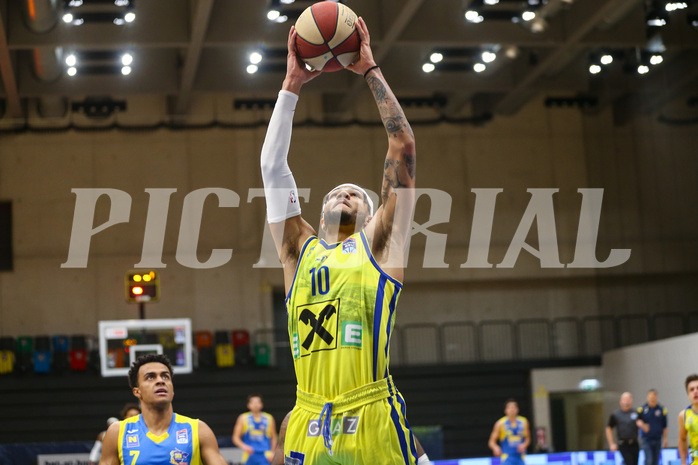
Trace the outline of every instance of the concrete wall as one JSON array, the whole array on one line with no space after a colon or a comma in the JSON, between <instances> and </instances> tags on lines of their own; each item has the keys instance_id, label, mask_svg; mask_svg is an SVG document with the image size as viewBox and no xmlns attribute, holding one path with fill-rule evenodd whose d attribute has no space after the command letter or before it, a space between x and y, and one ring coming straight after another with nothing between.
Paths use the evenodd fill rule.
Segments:
<instances>
[{"instance_id":1,"label":"concrete wall","mask_svg":"<svg viewBox=\"0 0 698 465\"><path fill-rule=\"evenodd\" d=\"M447 124L414 126L418 156L418 187L438 190L452 200L448 220L429 228L445 237L445 248L427 253L430 266L425 266L426 239L419 234L413 240L398 323L530 318L695 310L698 225L695 204L683 200L698 197L698 169L694 155L694 128L661 126L649 115L624 128L613 127L610 111L587 117L575 109L547 109L537 99L513 117L499 117L481 127ZM0 199L13 201L15 270L0 273L0 334L95 333L98 320L134 317L137 310L124 302L123 274L140 261L150 197L146 189L176 189L170 199L162 255L162 301L148 306L148 317L192 317L194 329L246 328L252 331L271 326L271 288L283 285L280 268L253 268L261 255L265 210L263 198L248 200L249 189L262 187L257 160L266 128L236 129L11 133L0 134ZM304 217L318 225L321 200L325 192L341 181L352 181L378 192L387 143L383 128L350 126L338 128L299 128L294 131L290 160L299 187L310 188L309 202L303 204ZM633 249L626 264L605 270L542 267L540 259L523 250L512 268L494 267L502 262L531 198L526 189L560 189L554 197L554 224L543 222L541 228L555 232L561 264L573 261L582 200L579 188L604 188L597 259L604 262L612 249ZM92 237L87 268L60 268L67 260L76 202L75 188L115 188L131 196L130 221L112 226ZM241 196L238 208L219 208L214 196L205 201L197 258L204 263L213 249L233 249L232 259L222 266L206 270L183 267L176 258L184 196L198 188L227 188ZM476 196L470 189L499 188L493 223L488 268L461 268L468 258ZM419 200L415 220L424 224L438 210L425 195ZM95 226L109 219L110 202L103 196L96 205ZM301 100L296 120L312 117L315 100ZM367 98L358 115L361 119L377 119L374 106ZM537 228L533 225L526 241L538 249ZM257 110L250 119L267 119L270 113ZM419 119L419 111L407 110L408 118Z\"/></svg>"},{"instance_id":2,"label":"concrete wall","mask_svg":"<svg viewBox=\"0 0 698 465\"><path fill-rule=\"evenodd\" d=\"M628 391L633 394L634 406L638 407L645 403L647 391L653 388L658 390L659 402L668 409L668 438L670 446L675 447L678 440L678 413L690 404L684 388L685 377L698 371L694 357L698 350L698 335L692 334L660 341L609 351L603 355L603 383L606 396L604 404L604 412L607 417L617 407L621 392Z\"/></svg>"}]
</instances>

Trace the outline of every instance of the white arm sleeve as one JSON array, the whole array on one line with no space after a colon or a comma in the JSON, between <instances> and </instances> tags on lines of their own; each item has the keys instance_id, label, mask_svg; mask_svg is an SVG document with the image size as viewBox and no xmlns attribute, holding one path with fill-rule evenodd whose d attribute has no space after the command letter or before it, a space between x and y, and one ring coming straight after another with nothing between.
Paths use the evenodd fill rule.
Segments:
<instances>
[{"instance_id":1,"label":"white arm sleeve","mask_svg":"<svg viewBox=\"0 0 698 465\"><path fill-rule=\"evenodd\" d=\"M97 463L100 461L101 457L102 445L102 441L97 440L93 446L93 447L89 455L89 461L92 462Z\"/></svg>"},{"instance_id":2,"label":"white arm sleeve","mask_svg":"<svg viewBox=\"0 0 698 465\"><path fill-rule=\"evenodd\" d=\"M261 154L261 169L267 207L267 218L269 223L276 223L284 221L289 218L300 215L301 211L296 183L287 161L291 138L293 117L297 101L299 96L289 91L281 90L272 114L267 131Z\"/></svg>"}]
</instances>

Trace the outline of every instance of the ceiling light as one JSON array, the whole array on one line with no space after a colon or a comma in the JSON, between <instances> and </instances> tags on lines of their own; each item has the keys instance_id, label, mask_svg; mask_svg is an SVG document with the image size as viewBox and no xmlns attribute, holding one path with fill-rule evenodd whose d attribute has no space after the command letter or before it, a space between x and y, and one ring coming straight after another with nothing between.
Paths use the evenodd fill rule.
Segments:
<instances>
[{"instance_id":1,"label":"ceiling light","mask_svg":"<svg viewBox=\"0 0 698 465\"><path fill-rule=\"evenodd\" d=\"M666 11L669 12L673 11L687 8L688 6L686 2L668 2L665 7Z\"/></svg>"},{"instance_id":2,"label":"ceiling light","mask_svg":"<svg viewBox=\"0 0 698 465\"><path fill-rule=\"evenodd\" d=\"M128 75L131 73L132 69L130 66L123 66L121 69L122 76L123 75Z\"/></svg>"},{"instance_id":3,"label":"ceiling light","mask_svg":"<svg viewBox=\"0 0 698 465\"><path fill-rule=\"evenodd\" d=\"M490 51L484 51L481 56L484 63L490 63L494 61L496 59L497 55L494 53Z\"/></svg>"},{"instance_id":4,"label":"ceiling light","mask_svg":"<svg viewBox=\"0 0 698 465\"><path fill-rule=\"evenodd\" d=\"M547 25L546 21L542 18L538 17L531 22L531 26L530 27L532 32L536 33L540 33L544 31L546 29Z\"/></svg>"},{"instance_id":5,"label":"ceiling light","mask_svg":"<svg viewBox=\"0 0 698 465\"><path fill-rule=\"evenodd\" d=\"M133 56L129 53L122 54L121 61L124 66L128 66L132 64L133 60Z\"/></svg>"},{"instance_id":6,"label":"ceiling light","mask_svg":"<svg viewBox=\"0 0 698 465\"><path fill-rule=\"evenodd\" d=\"M657 65L663 62L663 57L660 55L652 55L650 58L650 64L655 65Z\"/></svg>"},{"instance_id":7,"label":"ceiling light","mask_svg":"<svg viewBox=\"0 0 698 465\"><path fill-rule=\"evenodd\" d=\"M256 52L252 52L249 56L249 59L250 63L254 64L258 64L262 61L263 57L261 53L257 51L254 51Z\"/></svg>"},{"instance_id":8,"label":"ceiling light","mask_svg":"<svg viewBox=\"0 0 698 465\"><path fill-rule=\"evenodd\" d=\"M65 62L67 66L72 67L76 65L77 59L76 55L74 53L68 54L65 59Z\"/></svg>"},{"instance_id":9,"label":"ceiling light","mask_svg":"<svg viewBox=\"0 0 698 465\"><path fill-rule=\"evenodd\" d=\"M62 20L66 23L70 23L73 21L73 17L72 13L65 13L62 18Z\"/></svg>"},{"instance_id":10,"label":"ceiling light","mask_svg":"<svg viewBox=\"0 0 698 465\"><path fill-rule=\"evenodd\" d=\"M486 65L482 63L475 63L473 66L473 70L478 73L480 73L486 70Z\"/></svg>"},{"instance_id":11,"label":"ceiling light","mask_svg":"<svg viewBox=\"0 0 698 465\"><path fill-rule=\"evenodd\" d=\"M129 12L125 14L123 19L128 23L130 23L134 21L136 17L136 16L134 12Z\"/></svg>"},{"instance_id":12,"label":"ceiling light","mask_svg":"<svg viewBox=\"0 0 698 465\"><path fill-rule=\"evenodd\" d=\"M271 21L276 21L280 16L280 12L277 10L269 10L267 14L267 18Z\"/></svg>"},{"instance_id":13,"label":"ceiling light","mask_svg":"<svg viewBox=\"0 0 698 465\"><path fill-rule=\"evenodd\" d=\"M114 0L115 7L116 6L128 6L129 4L129 0Z\"/></svg>"},{"instance_id":14,"label":"ceiling light","mask_svg":"<svg viewBox=\"0 0 698 465\"><path fill-rule=\"evenodd\" d=\"M600 73L602 69L600 65L596 64L592 64L589 68L589 72L592 74L596 74Z\"/></svg>"},{"instance_id":15,"label":"ceiling light","mask_svg":"<svg viewBox=\"0 0 698 465\"><path fill-rule=\"evenodd\" d=\"M479 23L483 21L484 19L477 11L473 10L469 10L465 12L465 19L470 22L475 23Z\"/></svg>"},{"instance_id":16,"label":"ceiling light","mask_svg":"<svg viewBox=\"0 0 698 465\"><path fill-rule=\"evenodd\" d=\"M294 3L295 0L281 0L279 1L283 4L290 4Z\"/></svg>"},{"instance_id":17,"label":"ceiling light","mask_svg":"<svg viewBox=\"0 0 698 465\"><path fill-rule=\"evenodd\" d=\"M73 7L78 7L82 6L83 2L83 0L71 0L68 2L68 6Z\"/></svg>"},{"instance_id":18,"label":"ceiling light","mask_svg":"<svg viewBox=\"0 0 698 465\"><path fill-rule=\"evenodd\" d=\"M246 70L248 74L253 74L257 72L258 70L258 66L254 64L251 64L247 66Z\"/></svg>"},{"instance_id":19,"label":"ceiling light","mask_svg":"<svg viewBox=\"0 0 698 465\"><path fill-rule=\"evenodd\" d=\"M435 65L432 63L424 63L422 67L423 72L428 73L430 73L434 71L435 69Z\"/></svg>"},{"instance_id":20,"label":"ceiling light","mask_svg":"<svg viewBox=\"0 0 698 465\"><path fill-rule=\"evenodd\" d=\"M637 72L640 74L647 74L649 71L649 67L645 65L640 65L639 67L638 65Z\"/></svg>"},{"instance_id":21,"label":"ceiling light","mask_svg":"<svg viewBox=\"0 0 698 465\"><path fill-rule=\"evenodd\" d=\"M443 59L443 54L438 52L435 52L430 55L430 61L433 63L438 63L442 61Z\"/></svg>"},{"instance_id":22,"label":"ceiling light","mask_svg":"<svg viewBox=\"0 0 698 465\"><path fill-rule=\"evenodd\" d=\"M613 57L609 54L605 54L601 56L600 60L601 64L606 65L608 65L612 63L613 61Z\"/></svg>"},{"instance_id":23,"label":"ceiling light","mask_svg":"<svg viewBox=\"0 0 698 465\"><path fill-rule=\"evenodd\" d=\"M647 24L648 26L661 27L665 25L666 25L666 20L662 18L656 17L647 20Z\"/></svg>"},{"instance_id":24,"label":"ceiling light","mask_svg":"<svg viewBox=\"0 0 698 465\"><path fill-rule=\"evenodd\" d=\"M69 67L66 72L70 76L75 76L77 72L77 69L74 67Z\"/></svg>"},{"instance_id":25,"label":"ceiling light","mask_svg":"<svg viewBox=\"0 0 698 465\"><path fill-rule=\"evenodd\" d=\"M484 2L483 3L487 5L495 5L499 3L499 0L484 0Z\"/></svg>"},{"instance_id":26,"label":"ceiling light","mask_svg":"<svg viewBox=\"0 0 698 465\"><path fill-rule=\"evenodd\" d=\"M285 15L281 15L274 21L278 23L283 23L287 21L288 17Z\"/></svg>"},{"instance_id":27,"label":"ceiling light","mask_svg":"<svg viewBox=\"0 0 698 465\"><path fill-rule=\"evenodd\" d=\"M524 11L521 16L521 18L525 21L529 21L533 20L536 16L535 12L531 11Z\"/></svg>"}]
</instances>

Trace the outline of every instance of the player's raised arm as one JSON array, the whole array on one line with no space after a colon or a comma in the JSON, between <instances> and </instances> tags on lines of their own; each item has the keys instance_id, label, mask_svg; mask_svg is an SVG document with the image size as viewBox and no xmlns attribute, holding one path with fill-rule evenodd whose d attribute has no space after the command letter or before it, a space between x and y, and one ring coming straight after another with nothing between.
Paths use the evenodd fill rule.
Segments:
<instances>
[{"instance_id":1,"label":"player's raised arm","mask_svg":"<svg viewBox=\"0 0 698 465\"><path fill-rule=\"evenodd\" d=\"M300 90L303 85L320 73L307 70L297 57L295 51L296 30L292 26L288 38L287 72L270 120L261 155L261 168L267 206L267 217L279 256L286 269L285 276L289 280L288 274L292 276L301 246L305 239L315 233L313 228L301 218L300 202L295 180L287 162L292 130L293 117Z\"/></svg>"},{"instance_id":2,"label":"player's raised arm","mask_svg":"<svg viewBox=\"0 0 698 465\"><path fill-rule=\"evenodd\" d=\"M370 35L363 19L359 18L356 26L361 39L361 46L359 60L347 68L356 73L363 75L373 95L387 133L389 145L383 169L383 180L381 192L381 204L366 232L373 241L372 251L382 263L390 260L389 266L402 266L392 260L402 257L403 249L409 235L414 201L414 192L416 172L416 155L414 134L398 101L374 60L370 45ZM389 251L387 245L399 247L399 251L390 257L385 256Z\"/></svg>"}]
</instances>

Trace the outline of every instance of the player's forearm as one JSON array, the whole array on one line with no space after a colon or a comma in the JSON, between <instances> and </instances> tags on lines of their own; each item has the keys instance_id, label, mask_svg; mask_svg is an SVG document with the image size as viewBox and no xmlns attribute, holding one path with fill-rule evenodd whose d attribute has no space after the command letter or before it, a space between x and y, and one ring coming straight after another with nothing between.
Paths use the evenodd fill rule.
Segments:
<instances>
[{"instance_id":1,"label":"player's forearm","mask_svg":"<svg viewBox=\"0 0 698 465\"><path fill-rule=\"evenodd\" d=\"M615 444L613 438L613 433L611 428L610 427L606 427L606 436L609 447L611 447Z\"/></svg>"},{"instance_id":2,"label":"player's forearm","mask_svg":"<svg viewBox=\"0 0 698 465\"><path fill-rule=\"evenodd\" d=\"M685 465L687 462L688 447L687 440L683 440L680 438L678 442L678 449L679 455L681 462L681 464Z\"/></svg>"},{"instance_id":3,"label":"player's forearm","mask_svg":"<svg viewBox=\"0 0 698 465\"><path fill-rule=\"evenodd\" d=\"M366 74L366 80L375 100L383 123L391 143L395 139L405 144L414 144L414 136L401 106L381 72L380 68L375 68Z\"/></svg>"}]
</instances>

